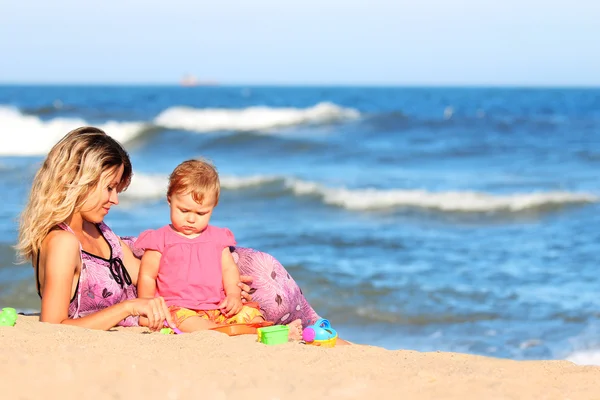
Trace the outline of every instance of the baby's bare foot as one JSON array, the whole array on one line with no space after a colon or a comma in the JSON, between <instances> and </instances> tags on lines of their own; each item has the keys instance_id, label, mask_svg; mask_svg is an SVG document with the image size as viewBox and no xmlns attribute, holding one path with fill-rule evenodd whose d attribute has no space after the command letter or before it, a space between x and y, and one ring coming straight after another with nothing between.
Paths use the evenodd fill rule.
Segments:
<instances>
[{"instance_id":1,"label":"baby's bare foot","mask_svg":"<svg viewBox=\"0 0 600 400\"><path fill-rule=\"evenodd\" d=\"M302 327L302 323L300 319L297 319L287 325L289 328L289 339L292 340L298 341L302 339L302 334L303 330Z\"/></svg>"}]
</instances>

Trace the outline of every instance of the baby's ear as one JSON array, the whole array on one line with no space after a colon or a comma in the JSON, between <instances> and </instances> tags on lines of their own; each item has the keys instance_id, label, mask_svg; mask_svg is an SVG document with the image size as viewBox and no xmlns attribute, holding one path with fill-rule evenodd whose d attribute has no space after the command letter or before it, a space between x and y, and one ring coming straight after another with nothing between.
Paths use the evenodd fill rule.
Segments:
<instances>
[{"instance_id":1,"label":"baby's ear","mask_svg":"<svg viewBox=\"0 0 600 400\"><path fill-rule=\"evenodd\" d=\"M170 206L170 204L171 202L170 197L171 196L167 196L167 201Z\"/></svg>"}]
</instances>

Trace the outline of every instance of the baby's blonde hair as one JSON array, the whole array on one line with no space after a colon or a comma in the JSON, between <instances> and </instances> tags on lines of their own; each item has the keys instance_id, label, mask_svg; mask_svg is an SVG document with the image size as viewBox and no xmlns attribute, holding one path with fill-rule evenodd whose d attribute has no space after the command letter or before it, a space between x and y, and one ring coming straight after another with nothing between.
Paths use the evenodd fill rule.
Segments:
<instances>
[{"instance_id":1,"label":"baby's blonde hair","mask_svg":"<svg viewBox=\"0 0 600 400\"><path fill-rule=\"evenodd\" d=\"M119 192L124 191L131 181L132 167L128 154L120 144L100 129L93 127L81 127L69 132L52 148L34 177L28 201L20 217L19 238L16 247L20 263L31 259L38 253L44 239L52 229L80 210L87 197L99 184L102 174L123 165L124 169L122 179L117 188Z\"/></svg>"},{"instance_id":2,"label":"baby's blonde hair","mask_svg":"<svg viewBox=\"0 0 600 400\"><path fill-rule=\"evenodd\" d=\"M193 200L201 205L206 195L210 193L215 195L215 205L218 204L220 193L220 185L219 176L215 166L206 160L198 159L191 159L183 162L176 167L169 177L169 184L167 194L168 199L174 194L179 194L183 195L191 193Z\"/></svg>"}]
</instances>

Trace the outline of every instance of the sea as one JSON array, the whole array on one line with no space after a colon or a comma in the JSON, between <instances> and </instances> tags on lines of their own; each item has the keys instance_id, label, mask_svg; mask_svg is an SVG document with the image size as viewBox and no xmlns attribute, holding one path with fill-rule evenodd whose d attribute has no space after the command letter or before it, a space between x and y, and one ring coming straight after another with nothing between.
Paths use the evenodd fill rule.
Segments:
<instances>
[{"instance_id":1,"label":"sea","mask_svg":"<svg viewBox=\"0 0 600 400\"><path fill-rule=\"evenodd\" d=\"M0 94L0 305L34 313L40 308L30 264L15 264L16 221L27 197L33 175L51 146L71 129L85 125L98 126L125 145L131 156L135 172L132 183L105 221L120 235L132 235L167 224L169 216L165 194L168 173L181 161L203 156L219 168L223 190L211 223L232 229L240 245L270 253L287 268L317 312L328 319L344 340L392 349L459 352L511 359L567 359L580 364L600 364L600 88L469 88L431 87L101 86L3 85Z\"/></svg>"}]
</instances>

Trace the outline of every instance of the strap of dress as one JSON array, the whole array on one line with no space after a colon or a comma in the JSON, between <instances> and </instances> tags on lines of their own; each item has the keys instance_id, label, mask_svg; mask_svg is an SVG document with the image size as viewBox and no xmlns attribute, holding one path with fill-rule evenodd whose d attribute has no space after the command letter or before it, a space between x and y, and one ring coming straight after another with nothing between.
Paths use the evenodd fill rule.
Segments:
<instances>
[{"instance_id":1,"label":"strap of dress","mask_svg":"<svg viewBox=\"0 0 600 400\"><path fill-rule=\"evenodd\" d=\"M119 237L102 221L98 226L98 227L102 235L111 247L111 258L109 261L109 267L111 274L116 282L123 288L132 284L132 281L130 276L122 261L123 252Z\"/></svg>"},{"instance_id":2,"label":"strap of dress","mask_svg":"<svg viewBox=\"0 0 600 400\"><path fill-rule=\"evenodd\" d=\"M36 266L35 269L37 292L40 299L42 298L41 293L41 285L39 277L39 266L41 249L38 249Z\"/></svg>"},{"instance_id":3,"label":"strap of dress","mask_svg":"<svg viewBox=\"0 0 600 400\"><path fill-rule=\"evenodd\" d=\"M75 235L74 231L72 230L68 224L64 223L59 223L58 226L62 229L67 231ZM79 241L79 245L80 253L83 249L81 243Z\"/></svg>"},{"instance_id":4,"label":"strap of dress","mask_svg":"<svg viewBox=\"0 0 600 400\"><path fill-rule=\"evenodd\" d=\"M107 226L103 221L98 224L98 228L102 235L108 243L111 248L112 258L123 258L123 252L121 244L120 239L112 230L111 228Z\"/></svg>"}]
</instances>

